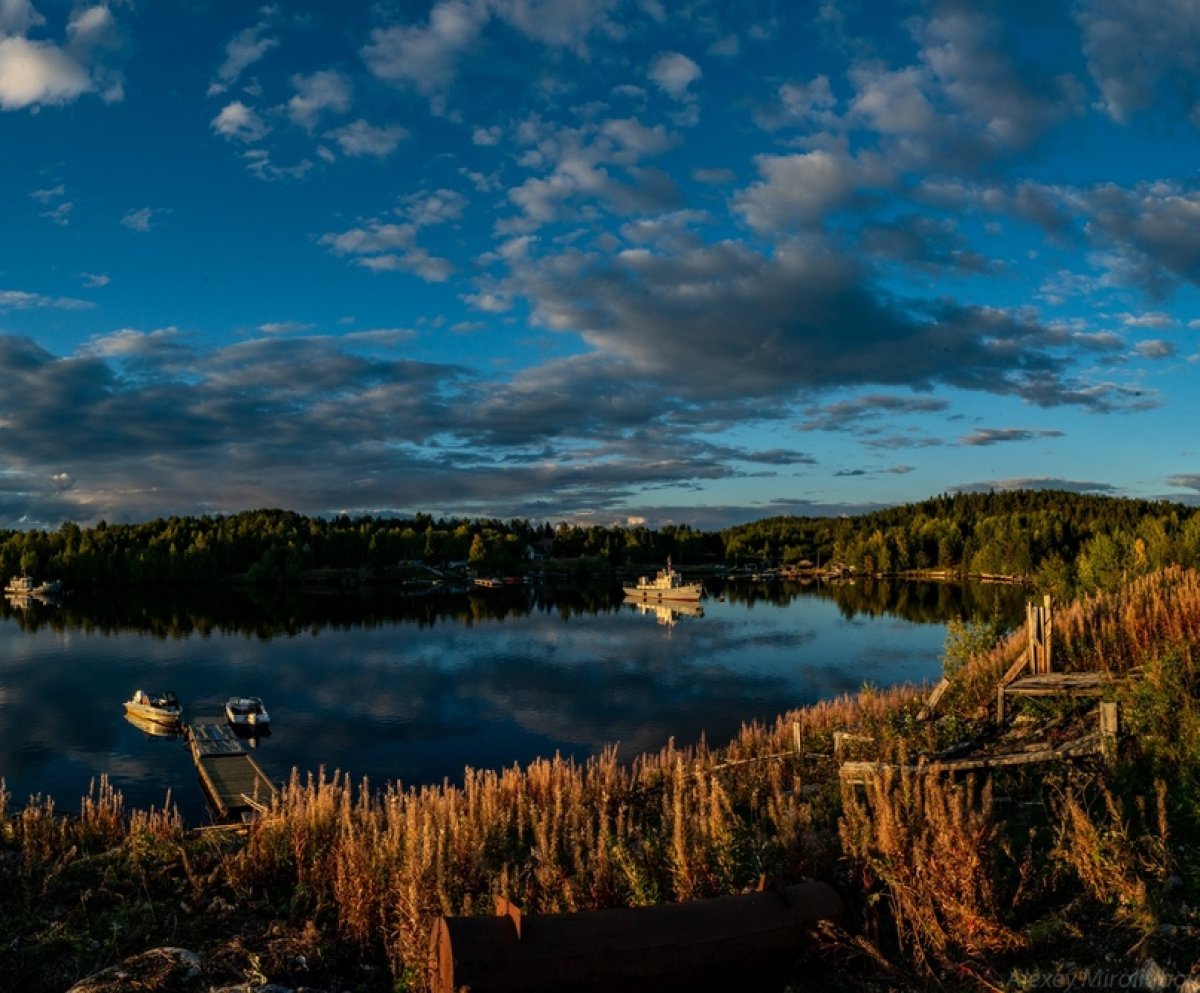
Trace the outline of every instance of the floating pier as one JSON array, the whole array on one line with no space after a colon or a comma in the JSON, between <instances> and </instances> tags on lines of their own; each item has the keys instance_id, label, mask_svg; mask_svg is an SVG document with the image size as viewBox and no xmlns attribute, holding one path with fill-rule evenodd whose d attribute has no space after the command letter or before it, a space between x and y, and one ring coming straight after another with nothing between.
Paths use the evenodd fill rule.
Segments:
<instances>
[{"instance_id":1,"label":"floating pier","mask_svg":"<svg viewBox=\"0 0 1200 993\"><path fill-rule=\"evenodd\" d=\"M220 723L196 723L187 726L187 740L203 787L219 818L225 821L248 820L256 814L265 812L278 791L249 753L230 727Z\"/></svg>"}]
</instances>

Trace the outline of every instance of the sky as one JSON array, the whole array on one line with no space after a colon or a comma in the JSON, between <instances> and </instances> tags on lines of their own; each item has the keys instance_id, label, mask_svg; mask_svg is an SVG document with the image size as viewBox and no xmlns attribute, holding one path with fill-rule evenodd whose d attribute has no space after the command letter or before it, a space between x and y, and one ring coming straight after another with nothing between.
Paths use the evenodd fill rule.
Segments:
<instances>
[{"instance_id":1,"label":"sky","mask_svg":"<svg viewBox=\"0 0 1200 993\"><path fill-rule=\"evenodd\" d=\"M0 0L0 527L27 528L281 507L309 514L414 514L717 528L779 514L847 514L950 492L1031 487L1199 503L1200 5L1191 0L1036 2L513 0L210 2Z\"/></svg>"}]
</instances>

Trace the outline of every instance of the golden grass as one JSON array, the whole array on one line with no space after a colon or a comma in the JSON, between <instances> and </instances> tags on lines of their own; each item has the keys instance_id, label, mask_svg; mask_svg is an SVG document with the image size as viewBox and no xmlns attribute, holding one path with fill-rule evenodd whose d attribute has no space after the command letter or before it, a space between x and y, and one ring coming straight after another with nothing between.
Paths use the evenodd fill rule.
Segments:
<instances>
[{"instance_id":1,"label":"golden grass","mask_svg":"<svg viewBox=\"0 0 1200 993\"><path fill-rule=\"evenodd\" d=\"M375 788L338 772L294 773L272 807L218 872L240 899L265 901L296 921L308 921L369 959L386 961L395 982L420 989L430 927L439 915L490 912L494 896L504 895L531 913L639 905L735 892L753 884L764 871L784 878L827 876L842 863L877 935L886 929L910 966L928 975L952 962L971 961L984 976L990 961L1029 943L1016 924L1003 922L1034 899L1073 887L1098 901L1114 903L1144 927L1154 884L1167 870L1171 813L1164 785L1130 817L1112 786L1063 787L1052 798L1038 852L1032 841L1013 843L989 785L882 771L862 794L841 789L832 755L835 731L863 735L873 758L896 762L940 746L969 723L960 715L993 698L997 680L1023 647L1020 632L957 672L952 714L935 723L916 720L925 692L913 687L865 691L785 714L772 723L750 723L723 749L673 744L623 765L612 748L582 763L557 756L500 770L466 769L461 784ZM1193 713L1163 700L1195 686L1194 652L1200 643L1200 576L1169 570L1056 611L1055 652L1067 667L1099 665L1117 672L1153 661L1170 646L1175 660L1153 704ZM49 800L37 798L14 815L0 783L6 846L19 852L24 873L49 875L87 853L117 847L136 855L174 845L183 852L186 835L174 810L126 813L120 796L103 777L74 817L63 817ZM184 867L197 893L205 881L194 877L184 854Z\"/></svg>"},{"instance_id":2,"label":"golden grass","mask_svg":"<svg viewBox=\"0 0 1200 993\"><path fill-rule=\"evenodd\" d=\"M1001 825L994 812L990 781L979 787L972 779L957 784L947 779L914 775L889 768L873 777L862 797L855 786L845 787L841 835L844 851L858 872L858 885L863 893L882 892L886 897L892 926L908 961L927 976L964 957L983 962L997 954L1024 947L1025 939L1002 924L996 884Z\"/></svg>"}]
</instances>

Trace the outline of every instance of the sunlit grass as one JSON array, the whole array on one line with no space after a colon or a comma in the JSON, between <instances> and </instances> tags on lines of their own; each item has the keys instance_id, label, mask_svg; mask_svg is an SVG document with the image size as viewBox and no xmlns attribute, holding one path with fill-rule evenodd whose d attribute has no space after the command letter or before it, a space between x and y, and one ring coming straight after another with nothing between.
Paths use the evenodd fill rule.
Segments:
<instances>
[{"instance_id":1,"label":"sunlit grass","mask_svg":"<svg viewBox=\"0 0 1200 993\"><path fill-rule=\"evenodd\" d=\"M1014 956L1035 953L1076 925L1047 923L1066 906L1102 907L1118 925L1146 935L1162 917L1166 879L1196 870L1179 852L1195 851L1199 830L1200 735L1196 659L1200 636L1200 576L1170 569L1055 611L1054 655L1060 668L1140 669L1143 679L1120 691L1123 719L1133 734L1118 765L963 781L883 768L865 788L842 787L833 755L835 732L849 733L870 758L904 765L984 728L978 712L994 699L997 681L1024 647L1021 632L970 658L956 673L946 708L935 721L917 720L926 691L912 687L863 691L745 726L725 747L674 744L622 764L611 748L583 762L557 756L499 770L467 769L460 783L414 787L360 782L341 772L293 773L271 809L239 842L185 829L169 798L161 810L128 811L119 792L102 776L75 813L62 813L49 798L35 797L17 810L0 782L5 889L0 895L0 921L21 939L0 951L0 976L35 989L65 988L35 978L48 962L77 973L176 937L170 929L196 928L205 908L232 906L290 929L309 958L351 948L354 962L378 964L390 977L378 988L421 986L430 928L440 914L491 913L494 896L503 895L531 913L642 905L744 891L765 872L787 880L845 872L846 891L872 940L913 976L932 976L953 966L999 983Z\"/></svg>"}]
</instances>

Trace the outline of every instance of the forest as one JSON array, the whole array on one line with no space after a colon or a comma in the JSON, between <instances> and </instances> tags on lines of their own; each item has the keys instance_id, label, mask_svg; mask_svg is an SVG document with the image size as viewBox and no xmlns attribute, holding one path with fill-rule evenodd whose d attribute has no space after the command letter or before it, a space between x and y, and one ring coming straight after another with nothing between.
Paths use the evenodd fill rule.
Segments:
<instances>
[{"instance_id":1,"label":"forest","mask_svg":"<svg viewBox=\"0 0 1200 993\"><path fill-rule=\"evenodd\" d=\"M30 575L61 580L70 588L205 585L235 580L260 585L290 585L335 573L358 582L376 582L455 565L470 567L483 574L513 574L543 568L596 575L651 566L669 556L683 569L784 566L884 575L921 571L1015 577L1061 597L1115 586L1169 565L1200 566L1200 510L1176 503L1127 499L1045 490L1024 490L993 493L958 493L851 517L773 517L719 531L703 531L684 524L659 528L539 523L523 520L364 516L313 517L278 509L262 509L229 515L173 516L135 524L98 523L90 528L66 521L55 530L0 530L0 576Z\"/></svg>"}]
</instances>

